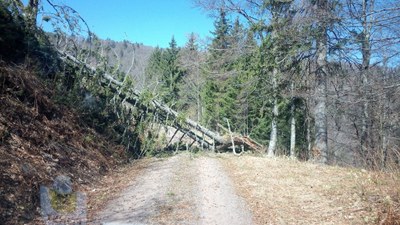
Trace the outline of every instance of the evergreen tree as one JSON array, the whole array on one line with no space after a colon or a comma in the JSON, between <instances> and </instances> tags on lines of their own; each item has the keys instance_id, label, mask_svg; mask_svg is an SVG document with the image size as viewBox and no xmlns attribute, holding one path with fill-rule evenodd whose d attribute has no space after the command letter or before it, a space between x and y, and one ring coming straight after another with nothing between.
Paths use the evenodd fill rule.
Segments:
<instances>
[{"instance_id":1,"label":"evergreen tree","mask_svg":"<svg viewBox=\"0 0 400 225\"><path fill-rule=\"evenodd\" d=\"M186 72L180 91L180 99L183 103L182 105L187 112L187 114L198 121L201 121L202 106L201 93L202 88L204 84L204 80L202 79L200 66L202 62L203 58L198 46L197 39L197 34L191 33L185 46L179 53L179 60L181 68Z\"/></svg>"},{"instance_id":2,"label":"evergreen tree","mask_svg":"<svg viewBox=\"0 0 400 225\"><path fill-rule=\"evenodd\" d=\"M240 64L245 52L243 47L246 40L245 31L238 18L232 26L226 17L225 11L221 8L219 12L219 17L214 24L215 28L214 34L214 38L209 48L208 66L206 76L207 81L203 90L202 96L204 101L205 110L205 114L204 118L209 125L215 126L219 123L226 126L226 119L229 119L232 130L243 128L242 123L245 119L238 115L247 110L238 110L243 100L243 95L241 100L238 99L243 88L242 82L246 83L245 77L241 75L241 71Z\"/></svg>"},{"instance_id":3,"label":"evergreen tree","mask_svg":"<svg viewBox=\"0 0 400 225\"><path fill-rule=\"evenodd\" d=\"M244 39L240 57L237 60L234 66L238 73L235 81L237 89L238 88L237 92L236 103L236 114L234 115L236 123L232 125L239 131L243 134L249 135L251 131L253 126L251 122L253 118L258 117L257 113L252 114L252 109L256 103L253 101L259 101L263 98L256 97L252 98L255 92L255 88L257 83L256 80L258 71L256 67L258 62L259 57L258 50L257 52L258 47L254 37L254 33L252 31L248 31Z\"/></svg>"},{"instance_id":4,"label":"evergreen tree","mask_svg":"<svg viewBox=\"0 0 400 225\"><path fill-rule=\"evenodd\" d=\"M209 48L210 55L209 62L211 69L215 70L219 70L226 66L227 60L227 51L230 46L230 40L229 36L231 28L230 23L226 17L226 13L224 9L221 8L219 11L219 17L214 23L215 30L212 33L214 37L211 44Z\"/></svg>"},{"instance_id":5,"label":"evergreen tree","mask_svg":"<svg viewBox=\"0 0 400 225\"><path fill-rule=\"evenodd\" d=\"M159 93L163 102L168 104L171 106L175 105L179 100L179 91L182 79L185 73L183 69L180 67L179 62L178 56L180 49L177 45L174 37L172 37L169 47L165 50L158 48L153 52L149 60L149 63L146 69L146 73L149 78L157 80L156 83L160 82Z\"/></svg>"},{"instance_id":6,"label":"evergreen tree","mask_svg":"<svg viewBox=\"0 0 400 225\"><path fill-rule=\"evenodd\" d=\"M205 70L205 77L206 81L201 95L204 105L204 111L203 122L209 125L213 128L217 128L216 124L221 122L227 113L222 109L225 105L227 99L223 98L222 94L224 91L224 83L223 81L227 79L228 75L229 58L228 49L230 45L229 38L231 27L227 18L225 10L222 7L219 11L219 16L214 23L215 30L212 33L214 37L209 47L209 55L207 61L207 66Z\"/></svg>"},{"instance_id":7,"label":"evergreen tree","mask_svg":"<svg viewBox=\"0 0 400 225\"><path fill-rule=\"evenodd\" d=\"M231 58L231 61L237 61L239 58L243 53L245 45L246 37L246 32L242 24L240 23L239 18L236 18L236 19L233 26L229 36L230 44L230 50L229 54Z\"/></svg>"},{"instance_id":8,"label":"evergreen tree","mask_svg":"<svg viewBox=\"0 0 400 225\"><path fill-rule=\"evenodd\" d=\"M148 65L146 68L146 76L151 79L155 78L160 75L160 73L164 70L165 64L163 57L163 50L158 47L156 47L152 53L149 59Z\"/></svg>"},{"instance_id":9,"label":"evergreen tree","mask_svg":"<svg viewBox=\"0 0 400 225\"><path fill-rule=\"evenodd\" d=\"M193 33L190 33L187 44L186 44L185 48L189 50L190 52L195 53L197 54L198 48L197 39L196 34L192 32Z\"/></svg>"}]
</instances>

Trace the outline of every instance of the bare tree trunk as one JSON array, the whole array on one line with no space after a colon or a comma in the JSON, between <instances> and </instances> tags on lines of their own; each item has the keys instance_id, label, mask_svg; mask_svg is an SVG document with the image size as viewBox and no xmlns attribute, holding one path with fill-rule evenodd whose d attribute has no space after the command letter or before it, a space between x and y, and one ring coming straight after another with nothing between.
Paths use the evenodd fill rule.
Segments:
<instances>
[{"instance_id":1,"label":"bare tree trunk","mask_svg":"<svg viewBox=\"0 0 400 225\"><path fill-rule=\"evenodd\" d=\"M383 97L382 102L382 114L380 132L382 142L381 151L381 167L383 170L386 166L387 160L388 143L387 136L388 135L386 125L387 127L386 122L388 119L387 107L387 102L386 98Z\"/></svg>"},{"instance_id":2,"label":"bare tree trunk","mask_svg":"<svg viewBox=\"0 0 400 225\"><path fill-rule=\"evenodd\" d=\"M311 110L310 106L312 105L313 98L311 94L310 95L311 91L307 91L309 94L306 95L306 108L304 112L305 113L306 123L306 128L307 150L307 154L305 157L309 160L313 158L312 149L312 130L311 132L312 126ZM313 79L310 76L313 75L311 71L311 67L312 61L308 60L305 66L305 76L309 76L310 78L311 79L305 79L305 86L309 88L306 89L311 89L310 81Z\"/></svg>"},{"instance_id":3,"label":"bare tree trunk","mask_svg":"<svg viewBox=\"0 0 400 225\"><path fill-rule=\"evenodd\" d=\"M385 94L381 95L382 110L381 129L380 127L381 131L380 133L382 142L381 151L381 169L385 169L387 166L388 155L388 151L389 139L388 141L389 130L391 126L392 120L389 120L388 114L389 114L390 103L391 99L387 94L388 93L383 93ZM386 76L383 80L383 86L387 86L387 78ZM383 67L387 68L387 64L386 57L383 63Z\"/></svg>"},{"instance_id":4,"label":"bare tree trunk","mask_svg":"<svg viewBox=\"0 0 400 225\"><path fill-rule=\"evenodd\" d=\"M272 74L273 97L273 105L272 116L271 129L269 146L267 155L272 157L275 153L277 142L277 118L279 114L278 108L277 89L277 80L278 70L274 67Z\"/></svg>"},{"instance_id":5,"label":"bare tree trunk","mask_svg":"<svg viewBox=\"0 0 400 225\"><path fill-rule=\"evenodd\" d=\"M296 132L296 119L294 114L295 108L294 103L291 107L291 114L292 112L291 119L291 123L290 121L291 129L290 146L290 157L295 158L296 158L295 148Z\"/></svg>"},{"instance_id":6,"label":"bare tree trunk","mask_svg":"<svg viewBox=\"0 0 400 225\"><path fill-rule=\"evenodd\" d=\"M316 42L317 44L317 56L315 78L316 82L315 87L315 106L314 110L315 122L315 144L313 150L315 159L321 163L328 163L328 146L327 131L328 129L326 104L327 100L327 54L328 46L327 39L328 41L326 20L327 12L327 0L317 0L318 22L317 20L318 30L318 34Z\"/></svg>"},{"instance_id":7,"label":"bare tree trunk","mask_svg":"<svg viewBox=\"0 0 400 225\"><path fill-rule=\"evenodd\" d=\"M312 152L311 134L311 121L310 121L311 119L308 112L307 113L307 117L306 121L307 125L307 152L308 156L307 154L308 159L311 159L313 157Z\"/></svg>"},{"instance_id":8,"label":"bare tree trunk","mask_svg":"<svg viewBox=\"0 0 400 225\"><path fill-rule=\"evenodd\" d=\"M369 123L370 119L369 112L369 79L368 75L369 71L371 54L370 37L371 27L371 23L368 19L368 13L372 12L374 1L372 0L363 0L362 11L363 15L362 16L362 24L363 28L362 37L362 50L361 48L362 56L362 66L361 70L362 82L362 87L363 99L364 99L362 108L363 114L362 113L361 137L360 142L361 146L361 150L364 158L368 161L368 150L369 128Z\"/></svg>"},{"instance_id":9,"label":"bare tree trunk","mask_svg":"<svg viewBox=\"0 0 400 225\"><path fill-rule=\"evenodd\" d=\"M290 124L291 128L290 143L290 157L295 158L296 158L295 151L296 133L296 126L295 107L295 100L293 95L294 89L294 84L292 81L291 88L292 101L291 104L291 115Z\"/></svg>"},{"instance_id":10,"label":"bare tree trunk","mask_svg":"<svg viewBox=\"0 0 400 225\"><path fill-rule=\"evenodd\" d=\"M200 98L200 94L197 94L197 122L199 122L200 124L201 120L201 110L202 112Z\"/></svg>"},{"instance_id":11,"label":"bare tree trunk","mask_svg":"<svg viewBox=\"0 0 400 225\"><path fill-rule=\"evenodd\" d=\"M229 120L226 118L225 117L228 126L228 130L230 135L232 146L232 151L234 155L238 155L240 154L236 153L234 140L232 132L230 128Z\"/></svg>"}]
</instances>

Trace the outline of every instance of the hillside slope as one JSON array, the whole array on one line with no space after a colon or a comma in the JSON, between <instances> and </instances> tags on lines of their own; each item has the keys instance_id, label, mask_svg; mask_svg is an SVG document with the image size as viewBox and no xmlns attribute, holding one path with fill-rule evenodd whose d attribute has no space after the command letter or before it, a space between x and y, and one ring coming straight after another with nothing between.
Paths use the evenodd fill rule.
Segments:
<instances>
[{"instance_id":1,"label":"hillside slope","mask_svg":"<svg viewBox=\"0 0 400 225\"><path fill-rule=\"evenodd\" d=\"M41 185L51 185L56 176L62 174L70 177L75 188L87 184L117 165L127 160L124 147L114 145L109 141L109 137L104 137L82 123L77 113L60 104L56 104L53 100L55 96L52 90L39 79L34 66L27 63L20 66L12 65L0 62L0 177L0 221L4 224L16 224L31 221L39 216L39 189Z\"/></svg>"}]
</instances>

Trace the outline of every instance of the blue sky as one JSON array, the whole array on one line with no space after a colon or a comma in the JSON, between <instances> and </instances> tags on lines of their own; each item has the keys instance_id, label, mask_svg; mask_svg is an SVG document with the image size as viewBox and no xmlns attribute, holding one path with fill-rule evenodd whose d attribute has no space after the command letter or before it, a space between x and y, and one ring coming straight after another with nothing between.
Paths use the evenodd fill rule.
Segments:
<instances>
[{"instance_id":1,"label":"blue sky","mask_svg":"<svg viewBox=\"0 0 400 225\"><path fill-rule=\"evenodd\" d=\"M213 18L210 18L205 12L198 8L195 8L192 0L101 0L71 0L64 3L76 10L86 20L92 32L96 33L100 38L104 39L108 38L118 41L126 39L132 42L142 43L146 45L154 46L167 47L173 34L179 46L183 46L187 40L187 35L191 32L198 33L202 39L207 36L211 36L210 32L213 28Z\"/></svg>"}]
</instances>

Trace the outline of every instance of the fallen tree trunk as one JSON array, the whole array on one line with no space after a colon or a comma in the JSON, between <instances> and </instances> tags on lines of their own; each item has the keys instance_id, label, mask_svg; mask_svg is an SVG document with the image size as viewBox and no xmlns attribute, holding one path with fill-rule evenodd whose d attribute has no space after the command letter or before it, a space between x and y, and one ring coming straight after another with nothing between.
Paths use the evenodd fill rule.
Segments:
<instances>
[{"instance_id":1,"label":"fallen tree trunk","mask_svg":"<svg viewBox=\"0 0 400 225\"><path fill-rule=\"evenodd\" d=\"M103 85L107 85L123 99L125 100L125 104L127 104L131 107L139 107L143 109L149 110L153 112L160 111L169 116L162 115L165 119L166 117L171 116L175 124L173 125L176 129L180 130L184 133L189 137L203 145L207 148L210 148L216 145L220 145L218 148L220 149L225 148L231 143L229 138L225 138L216 132L212 131L192 120L188 118L184 119L183 123L193 129L184 128L175 120L179 117L179 113L174 110L154 99L149 102L154 109L149 109L149 107L141 103L139 100L141 93L133 89L128 89L129 93L122 93L118 90L123 87L123 82L119 81L115 79L109 74L105 73L106 74L102 74L103 82L102 80ZM233 142L239 144L243 144L252 149L260 152L263 151L263 146L253 140L249 137L237 135L233 138ZM71 61L79 66L83 66L95 75L96 69L77 59L73 56L63 52L59 51L62 59ZM205 135L214 141L214 144L209 142L199 135L195 133L192 129L197 131Z\"/></svg>"},{"instance_id":2,"label":"fallen tree trunk","mask_svg":"<svg viewBox=\"0 0 400 225\"><path fill-rule=\"evenodd\" d=\"M115 79L109 74L106 73L101 76L108 82L102 82L106 85L115 85L114 91L118 91L118 95L122 96L133 108L139 100L140 92L133 89L129 89L130 94L134 97L126 95L128 94L120 93L117 88L122 88L123 82L119 81ZM190 127L204 134L215 141L215 142L219 144L223 144L227 141L217 133L210 130L202 126L189 118L185 118L184 123ZM153 111L158 110L169 115L174 119L178 118L178 112L166 106L158 101L153 99L150 103L152 107L154 107ZM77 59L73 56L63 52L59 51L62 57L61 58L65 60L69 60L78 65L83 66L87 69L92 73L96 73L96 69ZM194 133L193 131L187 132L191 138L199 138L206 143L207 147L210 147L210 143L204 140ZM136 103L133 106L132 103ZM141 105L145 108L146 106Z\"/></svg>"}]
</instances>

